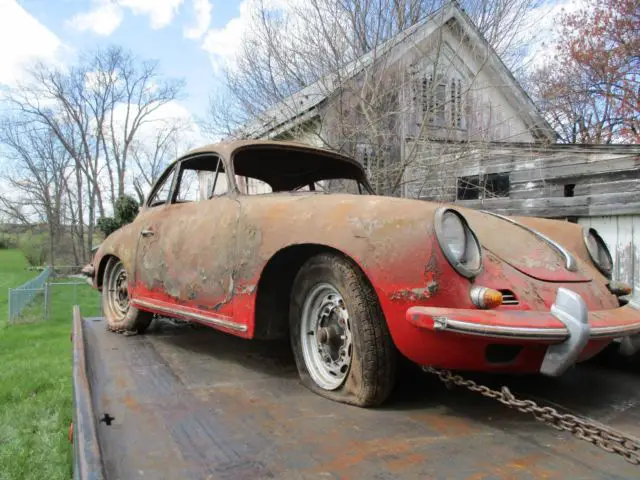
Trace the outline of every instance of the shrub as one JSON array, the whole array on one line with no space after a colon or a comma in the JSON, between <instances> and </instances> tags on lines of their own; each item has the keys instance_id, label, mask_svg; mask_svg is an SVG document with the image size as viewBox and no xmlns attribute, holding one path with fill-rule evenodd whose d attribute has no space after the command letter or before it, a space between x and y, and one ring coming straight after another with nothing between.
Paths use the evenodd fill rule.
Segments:
<instances>
[{"instance_id":1,"label":"shrub","mask_svg":"<svg viewBox=\"0 0 640 480\"><path fill-rule=\"evenodd\" d=\"M124 195L117 200L114 208L115 214L115 218L119 225L122 226L132 222L139 213L139 206L137 202L132 196Z\"/></svg>"},{"instance_id":2,"label":"shrub","mask_svg":"<svg viewBox=\"0 0 640 480\"><path fill-rule=\"evenodd\" d=\"M44 265L47 260L47 255L48 251L46 246L41 243L33 241L22 241L19 247L26 259L30 266L37 266Z\"/></svg>"},{"instance_id":3,"label":"shrub","mask_svg":"<svg viewBox=\"0 0 640 480\"><path fill-rule=\"evenodd\" d=\"M4 237L0 237L0 250L14 248L15 245L13 243L9 238Z\"/></svg>"},{"instance_id":4,"label":"shrub","mask_svg":"<svg viewBox=\"0 0 640 480\"><path fill-rule=\"evenodd\" d=\"M112 217L103 217L98 219L97 223L97 227L103 234L106 238L108 236L120 227L117 221Z\"/></svg>"},{"instance_id":5,"label":"shrub","mask_svg":"<svg viewBox=\"0 0 640 480\"><path fill-rule=\"evenodd\" d=\"M114 217L103 217L97 220L97 228L102 232L105 237L109 235L124 225L133 222L139 211L139 206L137 202L132 196L124 195L117 200L114 206Z\"/></svg>"}]
</instances>

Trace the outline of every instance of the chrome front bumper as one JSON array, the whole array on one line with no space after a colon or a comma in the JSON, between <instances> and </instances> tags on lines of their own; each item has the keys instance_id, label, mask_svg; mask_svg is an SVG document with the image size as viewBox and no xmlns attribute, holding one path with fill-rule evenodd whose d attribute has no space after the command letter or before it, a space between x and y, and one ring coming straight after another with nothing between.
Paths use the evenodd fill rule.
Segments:
<instances>
[{"instance_id":1,"label":"chrome front bumper","mask_svg":"<svg viewBox=\"0 0 640 480\"><path fill-rule=\"evenodd\" d=\"M407 320L417 327L435 332L452 333L463 335L478 336L499 340L520 340L524 343L540 343L548 345L540 370L544 375L559 376L577 361L589 341L601 339L606 340L621 339L620 352L625 355L632 355L640 351L640 304L630 301L628 305L615 309L589 312L583 298L577 293L565 288L559 288L555 301L549 312L532 311L455 309L424 307L411 307L406 314Z\"/></svg>"}]
</instances>

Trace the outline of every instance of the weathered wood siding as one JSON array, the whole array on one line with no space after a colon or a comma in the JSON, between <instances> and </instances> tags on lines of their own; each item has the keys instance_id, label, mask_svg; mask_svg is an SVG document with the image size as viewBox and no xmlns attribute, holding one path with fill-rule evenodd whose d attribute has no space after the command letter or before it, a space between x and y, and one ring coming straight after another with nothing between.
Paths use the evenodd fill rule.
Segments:
<instances>
[{"instance_id":1,"label":"weathered wood siding","mask_svg":"<svg viewBox=\"0 0 640 480\"><path fill-rule=\"evenodd\" d=\"M634 296L640 296L640 215L620 215L618 216L598 216L582 218L578 220L580 224L589 227L595 228L609 247L614 261L614 279L629 283L634 286Z\"/></svg>"},{"instance_id":2,"label":"weathered wood siding","mask_svg":"<svg viewBox=\"0 0 640 480\"><path fill-rule=\"evenodd\" d=\"M640 214L640 146L571 147L564 145L553 145L549 147L527 147L521 146L476 148L459 145L427 145L418 147L416 161L407 169L406 196L460 203L466 207L486 209L504 214L537 216L553 218L602 216L628 214ZM491 197L490 192L485 192L486 198L474 200L458 200L456 196L459 177L490 174L493 173L508 173L510 186L509 197ZM565 196L565 185L573 185L573 196Z\"/></svg>"}]
</instances>

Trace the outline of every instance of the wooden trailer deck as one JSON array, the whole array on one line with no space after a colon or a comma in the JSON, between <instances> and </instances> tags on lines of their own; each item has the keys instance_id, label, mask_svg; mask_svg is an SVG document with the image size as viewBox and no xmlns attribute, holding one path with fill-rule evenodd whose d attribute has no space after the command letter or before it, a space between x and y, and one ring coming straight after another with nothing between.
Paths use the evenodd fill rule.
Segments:
<instances>
[{"instance_id":1,"label":"wooden trailer deck","mask_svg":"<svg viewBox=\"0 0 640 480\"><path fill-rule=\"evenodd\" d=\"M207 329L156 320L146 335L126 336L107 332L102 318L81 318L77 308L74 315L75 478L142 479L353 479L442 478L469 479L536 478L627 479L640 477L640 468L616 456L535 421L532 417L510 410L496 402L459 388L447 389L437 378L412 369L404 370L394 395L381 409L362 409L331 402L311 393L300 384L288 344L247 341ZM582 365L559 380L539 377L508 378L478 377L495 385L506 382L514 392L534 399L544 398L640 437L640 371L611 369L599 364Z\"/></svg>"}]
</instances>

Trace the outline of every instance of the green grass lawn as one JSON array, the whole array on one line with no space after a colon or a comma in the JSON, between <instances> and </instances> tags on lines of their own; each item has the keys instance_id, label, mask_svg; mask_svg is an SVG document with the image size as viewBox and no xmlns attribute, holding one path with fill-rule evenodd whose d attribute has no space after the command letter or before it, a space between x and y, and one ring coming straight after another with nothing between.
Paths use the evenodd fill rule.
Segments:
<instances>
[{"instance_id":1,"label":"green grass lawn","mask_svg":"<svg viewBox=\"0 0 640 480\"><path fill-rule=\"evenodd\" d=\"M68 440L68 430L72 417L72 346L70 339L72 324L72 307L74 303L81 305L82 313L89 315L99 315L99 295L86 284L75 286L51 286L50 319L30 323L7 325L7 289L21 284L39 272L26 271L26 261L18 250L0 250L0 479L71 479L71 446Z\"/></svg>"}]
</instances>

